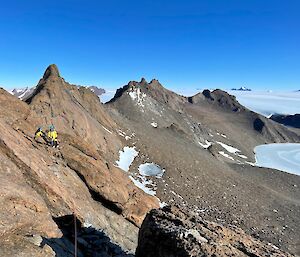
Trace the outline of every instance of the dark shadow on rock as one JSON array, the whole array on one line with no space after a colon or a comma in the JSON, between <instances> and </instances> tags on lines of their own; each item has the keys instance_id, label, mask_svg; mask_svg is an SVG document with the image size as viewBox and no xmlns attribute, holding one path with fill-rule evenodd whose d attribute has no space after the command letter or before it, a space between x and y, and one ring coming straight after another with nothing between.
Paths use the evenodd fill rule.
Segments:
<instances>
[{"instance_id":1,"label":"dark shadow on rock","mask_svg":"<svg viewBox=\"0 0 300 257\"><path fill-rule=\"evenodd\" d=\"M265 125L265 124L260 118L256 118L253 123L253 126L255 130L261 133Z\"/></svg>"},{"instance_id":2,"label":"dark shadow on rock","mask_svg":"<svg viewBox=\"0 0 300 257\"><path fill-rule=\"evenodd\" d=\"M91 227L84 227L80 221L76 217L77 233L77 257L134 257L134 255L127 253L119 246L111 241L109 237L103 232ZM65 216L54 219L63 234L63 238L58 238L50 239L44 238L41 246L44 246L46 244L50 246L56 254L56 257L74 257L75 245L75 236L74 215L67 215Z\"/></svg>"}]
</instances>

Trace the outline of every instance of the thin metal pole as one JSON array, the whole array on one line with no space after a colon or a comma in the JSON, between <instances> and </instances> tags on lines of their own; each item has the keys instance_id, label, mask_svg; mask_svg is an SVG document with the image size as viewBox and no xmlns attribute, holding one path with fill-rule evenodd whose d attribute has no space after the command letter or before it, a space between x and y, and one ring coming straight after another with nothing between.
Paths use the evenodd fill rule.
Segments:
<instances>
[{"instance_id":1,"label":"thin metal pole","mask_svg":"<svg viewBox=\"0 0 300 257\"><path fill-rule=\"evenodd\" d=\"M74 229L75 227L74 240L75 240L74 245L75 249L74 250L74 256L77 257L77 225L75 213L73 213L74 219Z\"/></svg>"}]
</instances>

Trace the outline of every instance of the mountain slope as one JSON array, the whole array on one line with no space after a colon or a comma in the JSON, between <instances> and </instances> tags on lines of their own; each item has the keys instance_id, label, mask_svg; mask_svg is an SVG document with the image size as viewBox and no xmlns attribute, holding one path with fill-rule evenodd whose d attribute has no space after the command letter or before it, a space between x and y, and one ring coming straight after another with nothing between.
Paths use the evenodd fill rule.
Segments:
<instances>
[{"instance_id":1,"label":"mountain slope","mask_svg":"<svg viewBox=\"0 0 300 257\"><path fill-rule=\"evenodd\" d=\"M298 133L248 110L237 102L235 98L220 90L206 91L191 97L184 97L164 88L157 80L132 82L120 89L110 103L103 105L97 96L89 89L69 84L61 76L56 65L50 65L30 97L22 101L0 88L0 159L2 164L0 168L2 204L0 210L1 231L0 256L37 256L74 256L74 226L76 221L78 232L78 256L92 256L96 253L101 256L133 256L137 244L138 228L149 210L165 204L176 203L182 207L187 207L199 213L202 218L227 226L238 226L255 237L294 253L299 254L300 214L300 180L298 176L274 170L252 166L254 160L253 147L259 144L274 142L300 142ZM41 139L33 140L34 132L41 125L45 131L51 124L55 125L59 136L60 148L51 148Z\"/></svg>"},{"instance_id":2,"label":"mountain slope","mask_svg":"<svg viewBox=\"0 0 300 257\"><path fill-rule=\"evenodd\" d=\"M58 220L63 220L74 213L82 228L87 227L94 228L95 232L100 230L107 235L124 250L134 252L136 245L138 226L142 221L147 211L159 205L156 198L147 195L141 190L134 186L131 180L118 168L114 165L118 150L122 146L122 142L117 136L115 124L105 112L97 96L88 89L78 88L67 83L60 76L56 65L50 65L32 95L25 103L1 89L0 93L1 109L0 122L1 134L0 138L1 182L9 181L1 189L2 199L5 203L1 209L1 221L8 215L7 223L2 223L2 235L11 239L10 243L0 240L0 256L16 256L25 249L31 249L27 256L52 256L54 249L58 255L57 249L63 248L65 235L60 239L52 240L52 250L48 248L51 243L46 244L45 253L41 253L41 248L34 246L30 240L34 236L41 236L50 239L62 236L62 231L58 229ZM56 149L49 147L40 139L37 143L33 138L34 132L39 125L45 128L50 124L54 124L58 132L60 143L60 148ZM72 243L67 243L65 251L72 251Z\"/></svg>"},{"instance_id":3,"label":"mountain slope","mask_svg":"<svg viewBox=\"0 0 300 257\"><path fill-rule=\"evenodd\" d=\"M220 90L211 92L207 91L192 97L183 97L167 90L155 83L142 81L130 83L118 91L114 98L106 107L116 122L127 135L135 134L127 142L128 146L135 146L139 153L130 168L129 174L141 183L146 179L141 176L141 165L145 163L155 163L165 170L162 178L150 178L156 182L153 188L157 187L157 195L162 202L171 203L175 202L183 206L187 205L197 211L205 218L213 221L217 220L227 224L236 224L251 234L258 234L260 238L274 243L292 251L298 251L297 242L300 230L299 221L296 217L300 210L299 193L299 187L293 187L294 183L299 184L299 177L281 172L250 166L254 159L253 149L255 145L274 142L299 142L299 135L280 125L248 110L237 102L235 98ZM281 231L286 222L295 229L283 234L273 234L273 227ZM281 220L273 217L288 217L290 211L294 213L293 218ZM292 238L296 244L289 243ZM275 216L273 210L277 211Z\"/></svg>"}]
</instances>

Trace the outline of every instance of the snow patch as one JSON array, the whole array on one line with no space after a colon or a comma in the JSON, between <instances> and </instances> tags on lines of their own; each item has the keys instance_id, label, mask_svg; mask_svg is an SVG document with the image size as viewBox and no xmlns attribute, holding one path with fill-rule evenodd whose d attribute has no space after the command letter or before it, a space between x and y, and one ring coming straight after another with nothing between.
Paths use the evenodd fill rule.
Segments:
<instances>
[{"instance_id":1,"label":"snow patch","mask_svg":"<svg viewBox=\"0 0 300 257\"><path fill-rule=\"evenodd\" d=\"M159 204L160 208L162 208L168 205L166 202L161 202L159 199Z\"/></svg>"},{"instance_id":2,"label":"snow patch","mask_svg":"<svg viewBox=\"0 0 300 257\"><path fill-rule=\"evenodd\" d=\"M141 89L139 88L132 88L132 91L128 92L129 95L133 101L136 101L136 104L139 106L144 107L144 106L143 102L146 96L146 94L141 92Z\"/></svg>"},{"instance_id":3,"label":"snow patch","mask_svg":"<svg viewBox=\"0 0 300 257\"><path fill-rule=\"evenodd\" d=\"M137 93L134 91L132 91L128 93L132 99L133 100L135 100L137 97Z\"/></svg>"},{"instance_id":4,"label":"snow patch","mask_svg":"<svg viewBox=\"0 0 300 257\"><path fill-rule=\"evenodd\" d=\"M219 151L219 155L220 154L225 157L234 161L234 158L231 156L227 154L222 151Z\"/></svg>"},{"instance_id":5,"label":"snow patch","mask_svg":"<svg viewBox=\"0 0 300 257\"><path fill-rule=\"evenodd\" d=\"M94 226L93 225L87 221L86 220L83 224L84 229L85 228L89 228Z\"/></svg>"},{"instance_id":6,"label":"snow patch","mask_svg":"<svg viewBox=\"0 0 300 257\"><path fill-rule=\"evenodd\" d=\"M183 197L175 192L173 191L169 191L175 196L176 196L182 200L183 200Z\"/></svg>"},{"instance_id":7,"label":"snow patch","mask_svg":"<svg viewBox=\"0 0 300 257\"><path fill-rule=\"evenodd\" d=\"M123 137L127 136L126 135L126 133L121 130L118 130L118 134Z\"/></svg>"},{"instance_id":8,"label":"snow patch","mask_svg":"<svg viewBox=\"0 0 300 257\"><path fill-rule=\"evenodd\" d=\"M234 154L238 152L240 152L240 150L224 143L217 141L215 142L219 144L224 148L224 149L230 153L234 153Z\"/></svg>"},{"instance_id":9,"label":"snow patch","mask_svg":"<svg viewBox=\"0 0 300 257\"><path fill-rule=\"evenodd\" d=\"M206 140L205 139L205 144L204 144L200 142L198 142L200 146L201 145L204 149L208 149L212 144L212 143Z\"/></svg>"},{"instance_id":10,"label":"snow patch","mask_svg":"<svg viewBox=\"0 0 300 257\"><path fill-rule=\"evenodd\" d=\"M164 174L165 170L160 167L159 165L152 163L144 163L146 164L141 164L138 169L140 174L143 176L153 176L157 178L162 178L163 174Z\"/></svg>"},{"instance_id":11,"label":"snow patch","mask_svg":"<svg viewBox=\"0 0 300 257\"><path fill-rule=\"evenodd\" d=\"M118 134L123 137L124 137L126 141L130 140L131 139L135 136L135 133L132 133L130 136L126 135L126 133L121 130L118 130Z\"/></svg>"},{"instance_id":12,"label":"snow patch","mask_svg":"<svg viewBox=\"0 0 300 257\"><path fill-rule=\"evenodd\" d=\"M128 177L133 181L133 182L136 186L143 190L146 193L150 195L155 196L157 187L156 183L149 178L149 177L162 178L163 174L164 174L165 170L160 167L159 165L152 163L144 163L146 164L141 164L138 169L139 173L140 174L133 174ZM161 207L167 204L164 203L160 203L160 200L158 199L159 202Z\"/></svg>"},{"instance_id":13,"label":"snow patch","mask_svg":"<svg viewBox=\"0 0 300 257\"><path fill-rule=\"evenodd\" d=\"M151 180L147 180L146 178L141 176L139 177L141 181L140 181L136 179L131 176L129 176L129 177L135 185L136 186L142 190L147 194L152 195L150 196L155 196L156 194L156 190L152 188L149 187L149 184L151 187L155 187L154 186Z\"/></svg>"},{"instance_id":14,"label":"snow patch","mask_svg":"<svg viewBox=\"0 0 300 257\"><path fill-rule=\"evenodd\" d=\"M112 134L112 132L102 125L101 125L105 131L106 131L111 134Z\"/></svg>"},{"instance_id":15,"label":"snow patch","mask_svg":"<svg viewBox=\"0 0 300 257\"><path fill-rule=\"evenodd\" d=\"M159 125L155 122L152 122L151 125L152 127L157 128L158 126Z\"/></svg>"},{"instance_id":16,"label":"snow patch","mask_svg":"<svg viewBox=\"0 0 300 257\"><path fill-rule=\"evenodd\" d=\"M138 155L138 151L136 151L135 147L124 147L124 149L119 151L120 157L119 156L119 161L116 162L118 167L127 172L129 171L129 168L134 160Z\"/></svg>"}]
</instances>

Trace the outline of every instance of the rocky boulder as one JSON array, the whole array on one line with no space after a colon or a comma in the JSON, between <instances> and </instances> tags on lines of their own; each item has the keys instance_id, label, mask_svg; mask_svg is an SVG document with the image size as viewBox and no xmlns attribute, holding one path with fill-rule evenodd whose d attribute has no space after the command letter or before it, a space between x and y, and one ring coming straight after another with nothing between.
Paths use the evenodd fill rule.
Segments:
<instances>
[{"instance_id":1,"label":"rocky boulder","mask_svg":"<svg viewBox=\"0 0 300 257\"><path fill-rule=\"evenodd\" d=\"M205 221L195 214L190 213L186 210L182 210L175 206L167 207L157 210L153 210L146 216L139 233L139 242L136 254L137 257L180 257L203 256L279 256L292 256L283 252L273 245L269 243L262 242L246 234L240 229L234 226L225 227L212 222Z\"/></svg>"}]
</instances>

